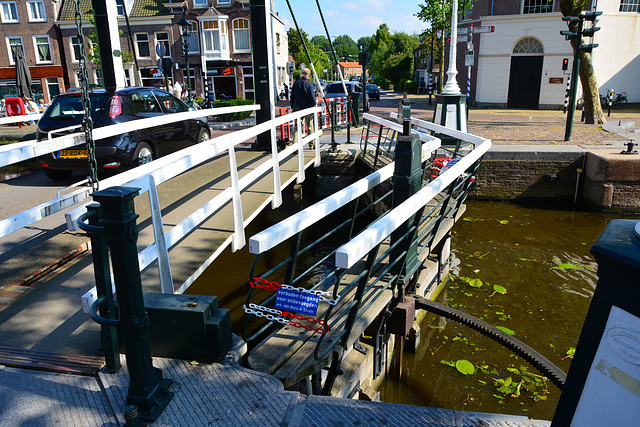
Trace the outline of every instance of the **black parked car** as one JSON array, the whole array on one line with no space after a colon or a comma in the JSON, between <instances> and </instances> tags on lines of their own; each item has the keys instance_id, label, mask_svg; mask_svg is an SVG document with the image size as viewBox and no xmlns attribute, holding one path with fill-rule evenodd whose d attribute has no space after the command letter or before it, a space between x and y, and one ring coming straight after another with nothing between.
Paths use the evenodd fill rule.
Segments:
<instances>
[{"instance_id":1,"label":"black parked car","mask_svg":"<svg viewBox=\"0 0 640 427\"><path fill-rule=\"evenodd\" d=\"M162 124L155 127L129 132L105 139L96 141L96 158L99 170L122 170L149 162L159 157L209 139L210 129L205 118L196 118L188 120ZM92 89L89 95L94 128L167 114L189 111L189 106L168 92L157 88L143 87L134 87L109 92L103 89ZM37 132L37 141L46 140L50 132L52 138L66 133L79 132L79 128L57 132L56 130L82 124L83 114L81 92L72 92L56 96L38 123ZM39 157L38 162L46 176L54 180L68 179L74 171L89 171L89 164L86 146L82 145L58 151Z\"/></svg>"},{"instance_id":2,"label":"black parked car","mask_svg":"<svg viewBox=\"0 0 640 427\"><path fill-rule=\"evenodd\" d=\"M378 86L374 84L368 84L370 83L366 84L366 88L369 98L372 99L380 100L380 91Z\"/></svg>"}]
</instances>

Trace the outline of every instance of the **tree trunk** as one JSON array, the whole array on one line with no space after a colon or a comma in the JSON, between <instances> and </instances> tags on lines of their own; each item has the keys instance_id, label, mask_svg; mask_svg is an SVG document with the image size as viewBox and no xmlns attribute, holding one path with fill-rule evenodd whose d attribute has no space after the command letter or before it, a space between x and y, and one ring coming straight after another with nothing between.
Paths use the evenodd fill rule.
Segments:
<instances>
[{"instance_id":1,"label":"tree trunk","mask_svg":"<svg viewBox=\"0 0 640 427\"><path fill-rule=\"evenodd\" d=\"M591 54L587 52L580 52L580 62L579 77L583 92L584 104L583 111L586 124L604 124L606 121L600 102L600 98L597 81L591 59Z\"/></svg>"}]
</instances>

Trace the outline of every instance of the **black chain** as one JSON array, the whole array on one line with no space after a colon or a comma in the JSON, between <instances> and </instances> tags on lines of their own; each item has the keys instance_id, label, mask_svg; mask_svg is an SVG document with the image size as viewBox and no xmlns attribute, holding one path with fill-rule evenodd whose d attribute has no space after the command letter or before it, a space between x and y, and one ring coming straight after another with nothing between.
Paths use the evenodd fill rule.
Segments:
<instances>
[{"instance_id":1,"label":"black chain","mask_svg":"<svg viewBox=\"0 0 640 427\"><path fill-rule=\"evenodd\" d=\"M89 84L88 73L86 63L85 40L82 29L82 14L80 8L80 0L75 0L75 21L77 29L77 34L80 56L79 60L81 68L80 80L82 91L82 102L84 114L82 125L85 135L85 141L87 146L90 172L89 183L95 193L99 188L97 173L97 164L95 152L95 142L92 137L93 127L93 123L91 115L91 102L89 96Z\"/></svg>"}]
</instances>

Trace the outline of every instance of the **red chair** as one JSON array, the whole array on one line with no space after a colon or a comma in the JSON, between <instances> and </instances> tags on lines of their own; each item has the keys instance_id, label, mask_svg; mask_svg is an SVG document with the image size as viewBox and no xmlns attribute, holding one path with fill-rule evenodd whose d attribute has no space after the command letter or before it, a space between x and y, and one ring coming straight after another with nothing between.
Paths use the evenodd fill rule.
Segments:
<instances>
[{"instance_id":1,"label":"red chair","mask_svg":"<svg viewBox=\"0 0 640 427\"><path fill-rule=\"evenodd\" d=\"M11 117L14 116L26 115L27 111L26 107L22 98L18 97L9 97L5 99L6 105L7 116ZM22 129L22 122L19 122L19 128Z\"/></svg>"}]
</instances>

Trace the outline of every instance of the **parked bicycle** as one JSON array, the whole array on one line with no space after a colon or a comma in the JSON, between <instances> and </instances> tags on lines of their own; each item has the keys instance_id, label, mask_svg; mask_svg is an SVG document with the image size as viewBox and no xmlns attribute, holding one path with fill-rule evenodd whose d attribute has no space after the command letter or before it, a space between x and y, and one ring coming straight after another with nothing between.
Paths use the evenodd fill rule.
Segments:
<instances>
[{"instance_id":1,"label":"parked bicycle","mask_svg":"<svg viewBox=\"0 0 640 427\"><path fill-rule=\"evenodd\" d=\"M614 94L612 90L607 90L607 95L599 95L600 99L600 103L602 108L608 108L609 102L610 97L615 95L612 101L612 106L616 106L627 102L627 92L622 92L618 94ZM581 96L576 103L576 109L583 109L584 105L584 100Z\"/></svg>"}]
</instances>

